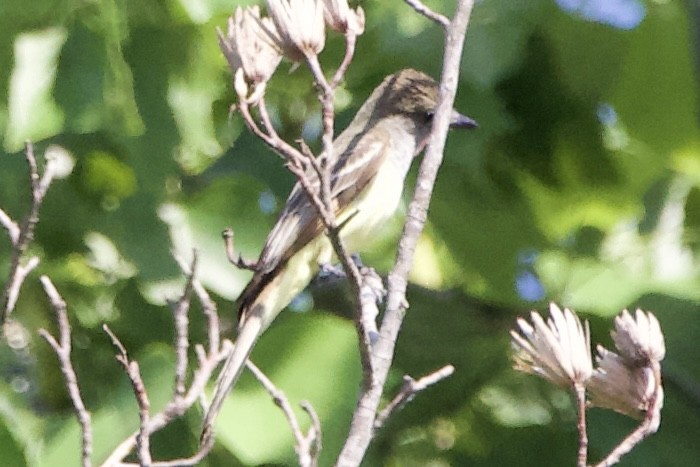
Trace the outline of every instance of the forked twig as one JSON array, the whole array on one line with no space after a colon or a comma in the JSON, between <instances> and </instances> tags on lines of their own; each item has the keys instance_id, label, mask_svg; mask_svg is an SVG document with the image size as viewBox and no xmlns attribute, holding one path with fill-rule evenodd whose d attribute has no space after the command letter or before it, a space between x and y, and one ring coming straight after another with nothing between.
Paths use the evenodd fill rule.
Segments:
<instances>
[{"instance_id":1,"label":"forked twig","mask_svg":"<svg viewBox=\"0 0 700 467\"><path fill-rule=\"evenodd\" d=\"M451 21L445 16L441 14L435 12L428 7L419 0L404 0L408 5L412 7L415 11L429 19L435 22L444 28L448 27Z\"/></svg>"},{"instance_id":2,"label":"forked twig","mask_svg":"<svg viewBox=\"0 0 700 467\"><path fill-rule=\"evenodd\" d=\"M150 432L148 428L150 420L150 403L147 392L140 373L140 369L138 363L134 360L130 360L125 347L105 323L102 328L108 335L118 352L116 356L117 361L121 364L129 379L132 385L133 390L139 409L139 432L136 438L137 450L137 456L141 465L152 465L150 449Z\"/></svg>"},{"instance_id":3,"label":"forked twig","mask_svg":"<svg viewBox=\"0 0 700 467\"><path fill-rule=\"evenodd\" d=\"M58 328L58 340L43 328L37 332L51 345L58 358L63 377L81 429L81 442L82 452L81 461L83 467L88 467L92 465L92 435L91 416L86 408L79 389L78 380L70 358L72 349L71 338L71 329L67 314L67 305L51 281L47 276L42 276L40 280L55 312Z\"/></svg>"},{"instance_id":4,"label":"forked twig","mask_svg":"<svg viewBox=\"0 0 700 467\"><path fill-rule=\"evenodd\" d=\"M453 374L455 369L452 365L447 365L417 380L408 375L404 375L404 383L401 389L397 394L378 415L375 421L374 429L379 430L392 415L412 400L417 393L447 378Z\"/></svg>"},{"instance_id":5,"label":"forked twig","mask_svg":"<svg viewBox=\"0 0 700 467\"><path fill-rule=\"evenodd\" d=\"M234 232L232 228L226 228L222 233L222 237L224 241L226 254L229 262L238 268L253 271L258 267L256 262L243 259L242 255L240 253L236 258L234 242Z\"/></svg>"},{"instance_id":6,"label":"forked twig","mask_svg":"<svg viewBox=\"0 0 700 467\"><path fill-rule=\"evenodd\" d=\"M39 210L43 202L46 193L55 175L55 164L47 163L43 176L39 175L38 165L34 152L34 148L32 142L26 142L24 154L29 168L29 176L32 200L29 212L19 226L7 213L0 209L0 223L7 231L12 244L12 254L8 276L2 295L0 314L0 324L4 324L14 310L21 287L26 277L39 263L39 257L33 256L22 266L22 259L34 236L34 230L39 218Z\"/></svg>"},{"instance_id":7,"label":"forked twig","mask_svg":"<svg viewBox=\"0 0 700 467\"><path fill-rule=\"evenodd\" d=\"M300 466L305 467L316 467L318 464L318 456L321 446L321 435L320 422L316 413L308 402L305 401L300 404L312 420L312 426L309 430L306 435L304 435L291 405L284 392L275 386L272 382L258 367L249 360L246 363L247 367L264 387L271 396L276 405L282 410L287 420L295 440L295 449Z\"/></svg>"}]
</instances>

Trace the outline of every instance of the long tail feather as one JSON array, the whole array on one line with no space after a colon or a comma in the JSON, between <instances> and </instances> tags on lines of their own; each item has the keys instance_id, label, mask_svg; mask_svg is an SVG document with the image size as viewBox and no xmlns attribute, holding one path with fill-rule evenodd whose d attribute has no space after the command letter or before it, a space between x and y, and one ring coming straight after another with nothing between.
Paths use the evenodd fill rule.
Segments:
<instances>
[{"instance_id":1,"label":"long tail feather","mask_svg":"<svg viewBox=\"0 0 700 467\"><path fill-rule=\"evenodd\" d=\"M201 439L206 440L212 433L213 423L231 389L238 379L253 348L256 342L262 333L263 329L261 319L257 316L253 315L248 318L239 330L235 345L227 359L218 378L214 396L205 416L203 425L203 429Z\"/></svg>"}]
</instances>

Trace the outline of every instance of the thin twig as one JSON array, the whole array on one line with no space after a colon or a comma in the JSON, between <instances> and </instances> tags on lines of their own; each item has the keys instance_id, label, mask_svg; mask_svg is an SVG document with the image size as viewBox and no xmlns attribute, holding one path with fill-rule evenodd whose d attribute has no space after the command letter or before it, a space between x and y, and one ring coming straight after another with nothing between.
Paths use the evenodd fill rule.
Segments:
<instances>
[{"instance_id":1,"label":"thin twig","mask_svg":"<svg viewBox=\"0 0 700 467\"><path fill-rule=\"evenodd\" d=\"M303 400L299 404L302 409L307 413L311 421L311 426L308 433L308 438L314 440L311 446L310 453L312 464L311 462L311 467L316 467L318 464L318 460L322 447L322 434L321 423L317 413L309 401Z\"/></svg>"},{"instance_id":2,"label":"thin twig","mask_svg":"<svg viewBox=\"0 0 700 467\"><path fill-rule=\"evenodd\" d=\"M300 148L302 153L306 158L306 160L311 166L319 180L323 178L324 174L324 169L318 159L313 153L308 145L304 140L300 138L296 141Z\"/></svg>"},{"instance_id":3,"label":"thin twig","mask_svg":"<svg viewBox=\"0 0 700 467\"><path fill-rule=\"evenodd\" d=\"M399 245L396 262L389 276L387 303L378 341L372 348L372 359L375 364L372 386L360 394L347 439L337 461L338 467L355 466L360 464L374 434L374 423L377 416L377 410L392 360L395 346L405 313L407 279L412 263L417 241L423 229L437 173L441 163L457 86L464 39L474 2L473 0L459 0L455 15L446 30L446 42L442 75L437 107L434 117L430 141L421 164L415 190Z\"/></svg>"},{"instance_id":4,"label":"thin twig","mask_svg":"<svg viewBox=\"0 0 700 467\"><path fill-rule=\"evenodd\" d=\"M151 416L145 431L151 434L159 430L176 418L180 417L193 405L198 401L204 401L204 391L218 365L228 356L233 345L230 340L220 341L219 318L215 303L211 299L198 280L193 279L192 286L202 306L203 312L208 322L209 351L207 355L201 345L194 346L198 356L198 367L195 371L190 386L183 398L171 400L163 410ZM140 429L133 433L119 444L101 466L105 467L111 467L122 463L137 444L137 440L140 433ZM154 463L153 465L194 465L206 456L213 446L213 442L206 442L200 445L198 452L190 458L171 461Z\"/></svg>"},{"instance_id":5,"label":"thin twig","mask_svg":"<svg viewBox=\"0 0 700 467\"><path fill-rule=\"evenodd\" d=\"M193 280L193 287L202 308L202 312L207 320L207 334L209 346L209 354L213 355L220 351L220 331L219 318L215 302L211 298L202 285L198 280ZM207 355L202 354L204 358Z\"/></svg>"},{"instance_id":6,"label":"thin twig","mask_svg":"<svg viewBox=\"0 0 700 467\"><path fill-rule=\"evenodd\" d=\"M81 429L81 459L83 467L88 467L92 465L92 435L91 416L86 407L82 398L78 384L78 380L70 358L72 348L71 341L71 329L67 314L67 308L65 302L51 281L47 276L41 276L40 280L55 312L59 334L58 340L43 328L39 329L39 333L52 347L58 358L63 377Z\"/></svg>"},{"instance_id":7,"label":"thin twig","mask_svg":"<svg viewBox=\"0 0 700 467\"><path fill-rule=\"evenodd\" d=\"M193 251L192 263L188 266L183 260L175 255L175 258L184 274L186 275L187 281L183 292L177 301L172 305L175 333L175 350L176 354L175 377L175 399L180 398L184 396L186 389L186 380L188 365L189 331L189 319L188 315L191 299L198 256L196 251Z\"/></svg>"},{"instance_id":8,"label":"thin twig","mask_svg":"<svg viewBox=\"0 0 700 467\"><path fill-rule=\"evenodd\" d=\"M291 405L284 392L277 388L265 374L255 365L249 360L245 363L249 369L272 397L275 403L283 412L287 420L295 440L295 450L300 466L305 467L315 467L318 461L317 456L320 449L320 423L315 412L307 401L302 406L312 419L312 428L304 435Z\"/></svg>"},{"instance_id":9,"label":"thin twig","mask_svg":"<svg viewBox=\"0 0 700 467\"><path fill-rule=\"evenodd\" d=\"M424 16L429 19L435 22L444 28L448 28L450 21L446 16L435 12L428 7L419 0L403 0L416 11Z\"/></svg>"},{"instance_id":10,"label":"thin twig","mask_svg":"<svg viewBox=\"0 0 700 467\"><path fill-rule=\"evenodd\" d=\"M12 272L5 289L5 299L3 311L6 312L2 321L5 322L14 309L18 299L21 288L26 278L38 265L41 262L37 256L32 256L23 266L20 261L21 256L17 254L15 262L15 254L18 250L14 247L13 252L13 258L11 261L11 265Z\"/></svg>"},{"instance_id":11,"label":"thin twig","mask_svg":"<svg viewBox=\"0 0 700 467\"><path fill-rule=\"evenodd\" d=\"M245 260L240 254L236 258L234 242L234 232L232 228L226 228L222 233L222 237L224 241L225 249L229 262L238 268L253 271L257 268L257 263L254 261Z\"/></svg>"},{"instance_id":12,"label":"thin twig","mask_svg":"<svg viewBox=\"0 0 700 467\"><path fill-rule=\"evenodd\" d=\"M39 210L55 173L54 164L47 163L42 177L40 177L32 143L28 141L25 145L25 156L29 169L32 202L29 212L19 227L3 210L0 220L7 231L12 242L13 248L8 277L3 291L0 315L0 324L5 323L14 309L18 298L20 289L27 275L38 265L39 261L37 257L30 258L25 265L21 264L22 258L33 238L35 227L39 219Z\"/></svg>"},{"instance_id":13,"label":"thin twig","mask_svg":"<svg viewBox=\"0 0 700 467\"><path fill-rule=\"evenodd\" d=\"M141 465L150 466L152 462L150 451L150 436L151 432L148 428L150 420L150 404L143 380L141 376L139 366L136 361L130 361L125 347L105 323L102 328L109 336L114 346L119 352L116 356L117 361L121 363L131 383L139 410L140 423L138 436L136 438L138 460Z\"/></svg>"},{"instance_id":14,"label":"thin twig","mask_svg":"<svg viewBox=\"0 0 700 467\"><path fill-rule=\"evenodd\" d=\"M180 458L167 461L156 461L151 463L149 467L186 467L198 465L209 453L214 443L214 438L210 438L203 443L197 453L192 456L185 458ZM123 462L116 464L120 467L134 467L139 466L142 464L126 463Z\"/></svg>"},{"instance_id":15,"label":"thin twig","mask_svg":"<svg viewBox=\"0 0 700 467\"><path fill-rule=\"evenodd\" d=\"M172 401L161 411L151 417L146 430L150 433L154 433L168 424L174 419L181 416L201 397L207 384L211 379L216 368L229 354L232 344L229 340L224 340L222 344L221 352L211 356L196 369L191 385L184 398L177 404ZM138 429L118 445L101 467L109 467L121 463L137 444ZM200 459L206 456L213 445L205 443L200 446L197 456L201 454Z\"/></svg>"},{"instance_id":16,"label":"thin twig","mask_svg":"<svg viewBox=\"0 0 700 467\"><path fill-rule=\"evenodd\" d=\"M5 211L0 208L0 223L7 231L13 246L17 243L20 233L20 229L18 225L11 218Z\"/></svg>"},{"instance_id":17,"label":"thin twig","mask_svg":"<svg viewBox=\"0 0 700 467\"><path fill-rule=\"evenodd\" d=\"M576 401L577 411L577 426L579 437L579 443L577 459L577 467L586 467L587 463L588 447L588 442L586 418L586 393L585 386L579 383L575 383L573 388Z\"/></svg>"},{"instance_id":18,"label":"thin twig","mask_svg":"<svg viewBox=\"0 0 700 467\"><path fill-rule=\"evenodd\" d=\"M333 226L335 224L333 215L326 208L321 196L319 196L319 191L308 177L304 169L304 163L305 159L304 155L280 138L266 133L256 124L253 118L248 104L242 99L239 105L240 112L248 128L280 156L287 161L287 167L294 174L316 208L324 224Z\"/></svg>"},{"instance_id":19,"label":"thin twig","mask_svg":"<svg viewBox=\"0 0 700 467\"><path fill-rule=\"evenodd\" d=\"M378 415L375 421L374 429L379 430L393 414L399 410L409 402L410 402L417 393L451 376L454 372L454 367L451 365L446 365L438 370L417 380L408 375L404 375L404 383L401 389L397 394Z\"/></svg>"},{"instance_id":20,"label":"thin twig","mask_svg":"<svg viewBox=\"0 0 700 467\"><path fill-rule=\"evenodd\" d=\"M323 151L320 161L322 175L320 181L320 186L321 198L325 207L328 212L333 212L331 188L332 168L331 161L335 160L333 152L334 124L335 119L334 110L334 90L326 79L321 68L320 64L316 55L311 55L307 57L307 63L311 71L318 89L319 89L319 97L322 107L322 120L323 128L322 141ZM334 225L329 225L328 228L334 227Z\"/></svg>"},{"instance_id":21,"label":"thin twig","mask_svg":"<svg viewBox=\"0 0 700 467\"><path fill-rule=\"evenodd\" d=\"M330 84L334 90L338 87L344 78L344 76L353 58L357 39L357 35L349 29L345 36L346 48L346 52L344 58L333 77Z\"/></svg>"}]
</instances>

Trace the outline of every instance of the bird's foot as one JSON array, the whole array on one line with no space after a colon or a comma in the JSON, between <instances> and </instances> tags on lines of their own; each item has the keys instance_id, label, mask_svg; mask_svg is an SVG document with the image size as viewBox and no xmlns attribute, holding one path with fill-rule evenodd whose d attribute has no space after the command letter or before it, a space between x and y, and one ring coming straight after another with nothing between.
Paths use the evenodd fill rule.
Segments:
<instances>
[{"instance_id":1,"label":"bird's foot","mask_svg":"<svg viewBox=\"0 0 700 467\"><path fill-rule=\"evenodd\" d=\"M325 263L319 265L319 278L323 280L332 280L345 278L346 274L341 264L331 264Z\"/></svg>"},{"instance_id":2,"label":"bird's foot","mask_svg":"<svg viewBox=\"0 0 700 467\"><path fill-rule=\"evenodd\" d=\"M365 287L369 288L374 296L376 303L382 304L387 294L382 277L373 269L374 268L361 266L360 269L360 273L363 278L363 283Z\"/></svg>"}]
</instances>

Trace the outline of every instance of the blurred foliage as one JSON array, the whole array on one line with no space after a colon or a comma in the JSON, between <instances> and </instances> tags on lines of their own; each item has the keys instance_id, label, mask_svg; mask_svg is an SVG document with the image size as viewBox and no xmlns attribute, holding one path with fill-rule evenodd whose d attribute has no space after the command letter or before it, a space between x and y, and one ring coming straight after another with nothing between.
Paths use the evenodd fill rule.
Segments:
<instances>
[{"instance_id":1,"label":"blurred foliage","mask_svg":"<svg viewBox=\"0 0 700 467\"><path fill-rule=\"evenodd\" d=\"M372 447L365 465L408 466L574 465L576 438L573 409L568 395L510 369L508 331L517 315L555 300L591 319L594 341L608 343L612 316L625 307L644 307L656 313L667 336L666 405L660 432L640 446L621 466L684 466L698 463L700 430L700 128L699 121L700 7L696 1L482 0L475 7L466 42L457 107L480 122L478 131L451 134L414 270L409 310L400 338L388 396L398 388L405 372L417 377L452 362L457 374L422 394L391 420ZM223 27L236 2L220 0L106 0L98 2L3 0L0 10L0 206L17 219L28 209L27 170L21 155L23 140L34 140L39 154L51 143L65 147L77 161L71 177L54 182L43 207L32 250L43 262L25 285L15 315L20 324L12 341L0 344L0 458L4 466L77 465L79 434L53 353L35 332L41 326L54 330L53 315L37 281L38 274L49 274L68 303L74 330L74 359L85 400L94 417L96 463L103 459L139 422L130 387L100 326L108 322L140 362L154 409L162 406L172 388L172 319L164 302L183 286L170 249L187 258L194 247L201 253L200 277L215 295L227 327L234 327L233 302L249 276L227 265L218 232L232 225L240 252L255 257L293 182L278 158L246 132L230 105L235 101L230 75L216 43L215 27ZM360 376L353 326L347 318L347 292L322 286L313 287L314 312L285 313L260 342L253 358L293 400L310 399L324 425L323 465L330 465L346 434ZM399 1L363 2L368 25L337 101L340 129L383 76L408 66L439 76L443 32ZM283 416L250 376L243 377L219 422L219 443L204 465L294 464L292 439ZM303 135L317 148L319 109L307 70L285 64L269 84L268 98L281 133L291 141ZM156 457L184 456L195 450L201 415L195 410L152 440ZM633 423L615 414L593 411L590 418L591 456L596 460L629 431ZM385 272L391 266L401 219L399 215L365 261ZM343 55L342 40L331 34L321 61L331 70ZM4 282L10 251L9 241L0 234L0 282ZM205 336L202 314L196 306L191 313L193 341ZM454 3L432 0L429 4L449 15Z\"/></svg>"}]
</instances>

